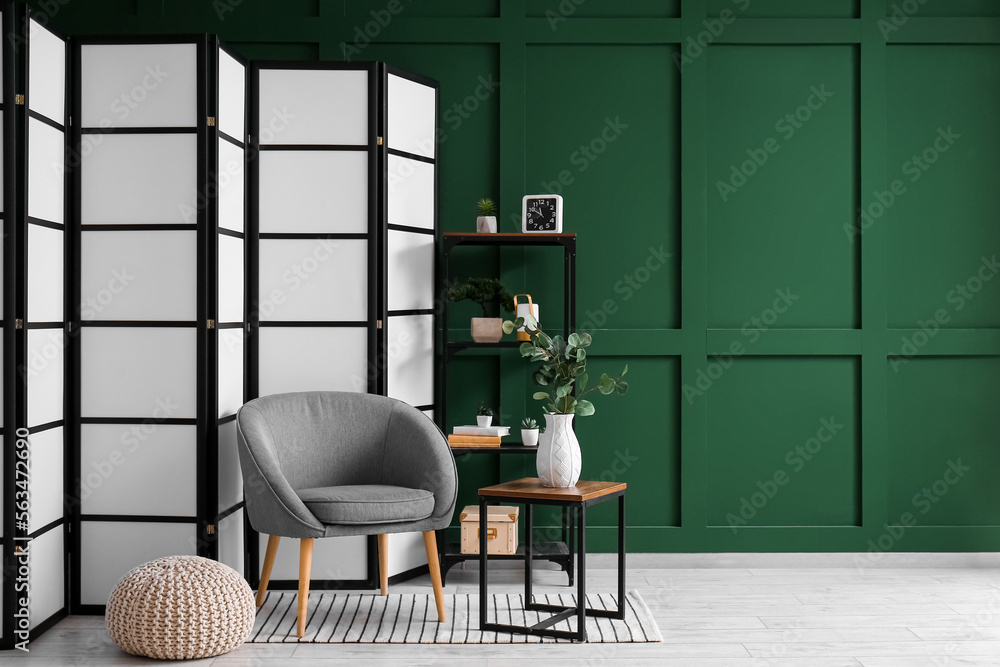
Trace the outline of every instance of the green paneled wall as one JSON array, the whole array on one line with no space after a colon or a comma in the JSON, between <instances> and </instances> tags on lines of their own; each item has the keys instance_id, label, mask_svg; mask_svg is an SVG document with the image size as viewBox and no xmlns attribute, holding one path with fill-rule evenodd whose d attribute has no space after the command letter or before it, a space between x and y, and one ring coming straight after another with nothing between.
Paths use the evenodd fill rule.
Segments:
<instances>
[{"instance_id":1,"label":"green paneled wall","mask_svg":"<svg viewBox=\"0 0 1000 667\"><path fill-rule=\"evenodd\" d=\"M598 401L598 413L577 425L584 450L584 476L628 481L632 551L747 551L1000 550L996 398L1000 395L1000 283L993 257L1000 252L1000 6L995 0L409 0L102 0L33 2L68 34L216 32L248 57L264 59L381 59L441 80L441 219L444 230L473 229L473 200L486 195L499 199L501 228L511 231L524 194L560 188L566 199L566 228L579 233L579 325L595 332L593 371L630 366L631 394ZM480 399L497 404L508 423L539 410L525 398L527 373L516 353L462 356L451 366L450 415L465 422ZM454 277L491 273L537 298L549 327L560 325L561 259L554 250L465 252L454 257ZM460 459L461 504L473 502L478 485L533 472L531 459L485 455ZM589 523L591 548L611 549L614 516L598 507ZM449 327L461 336L473 309L455 308ZM886 524L907 523L901 537Z\"/></svg>"}]
</instances>

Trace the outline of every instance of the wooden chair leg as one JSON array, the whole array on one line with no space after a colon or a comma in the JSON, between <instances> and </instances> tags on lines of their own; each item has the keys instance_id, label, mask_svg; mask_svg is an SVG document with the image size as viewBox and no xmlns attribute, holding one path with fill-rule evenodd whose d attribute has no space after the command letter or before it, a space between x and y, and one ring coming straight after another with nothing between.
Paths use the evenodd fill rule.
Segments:
<instances>
[{"instance_id":1,"label":"wooden chair leg","mask_svg":"<svg viewBox=\"0 0 1000 667\"><path fill-rule=\"evenodd\" d=\"M377 536L378 555L379 565L380 587L381 595L386 596L388 592L388 534L381 534Z\"/></svg>"},{"instance_id":2,"label":"wooden chair leg","mask_svg":"<svg viewBox=\"0 0 1000 667\"><path fill-rule=\"evenodd\" d=\"M445 607L440 569L435 531L425 531L423 535L428 561L429 571L433 587L436 603L439 622L444 623L446 619Z\"/></svg>"},{"instance_id":3,"label":"wooden chair leg","mask_svg":"<svg viewBox=\"0 0 1000 667\"><path fill-rule=\"evenodd\" d=\"M298 600L297 623L297 636L302 637L305 631L307 618L308 599L311 571L311 565L313 550L313 538L302 538L300 541L300 554Z\"/></svg>"},{"instance_id":4,"label":"wooden chair leg","mask_svg":"<svg viewBox=\"0 0 1000 667\"><path fill-rule=\"evenodd\" d=\"M268 539L257 595L256 602L256 606L260 607L263 604L266 594L276 553L280 539L280 537L275 535L270 535Z\"/></svg>"}]
</instances>

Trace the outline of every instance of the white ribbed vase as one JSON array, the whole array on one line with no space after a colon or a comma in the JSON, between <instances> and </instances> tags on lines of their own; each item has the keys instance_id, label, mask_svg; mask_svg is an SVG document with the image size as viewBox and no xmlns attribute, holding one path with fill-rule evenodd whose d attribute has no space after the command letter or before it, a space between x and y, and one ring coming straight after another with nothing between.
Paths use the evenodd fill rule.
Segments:
<instances>
[{"instance_id":1,"label":"white ribbed vase","mask_svg":"<svg viewBox=\"0 0 1000 667\"><path fill-rule=\"evenodd\" d=\"M546 430L540 434L536 462L537 474L543 485L548 487L565 488L575 486L580 477L582 462L582 457L579 443L572 426L574 414L545 414Z\"/></svg>"}]
</instances>

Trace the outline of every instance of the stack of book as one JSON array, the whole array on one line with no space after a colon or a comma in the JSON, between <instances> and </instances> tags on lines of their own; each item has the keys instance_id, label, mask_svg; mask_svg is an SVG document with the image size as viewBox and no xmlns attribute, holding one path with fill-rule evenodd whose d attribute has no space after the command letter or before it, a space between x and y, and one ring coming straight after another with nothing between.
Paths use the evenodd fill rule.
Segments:
<instances>
[{"instance_id":1,"label":"stack of book","mask_svg":"<svg viewBox=\"0 0 1000 667\"><path fill-rule=\"evenodd\" d=\"M448 436L449 445L454 448L499 448L503 437L509 435L510 428L506 426L496 426L482 427L474 425L467 426L455 426L452 434Z\"/></svg>"}]
</instances>

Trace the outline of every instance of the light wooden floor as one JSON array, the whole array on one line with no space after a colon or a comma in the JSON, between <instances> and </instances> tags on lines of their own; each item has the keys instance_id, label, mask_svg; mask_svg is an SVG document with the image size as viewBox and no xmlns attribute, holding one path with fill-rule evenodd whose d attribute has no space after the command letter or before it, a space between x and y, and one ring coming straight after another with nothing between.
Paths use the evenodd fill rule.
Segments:
<instances>
[{"instance_id":1,"label":"light wooden floor","mask_svg":"<svg viewBox=\"0 0 1000 667\"><path fill-rule=\"evenodd\" d=\"M630 569L629 587L639 590L652 610L666 641L661 644L629 645L466 645L245 645L225 656L189 663L219 667L256 667L343 665L364 664L368 667L445 664L466 667L503 667L521 665L532 667L590 666L623 667L750 667L765 666L843 667L1000 666L1000 569L782 569ZM69 617L31 646L31 653L11 652L0 654L0 663L15 665L30 659L26 667L77 665L144 665L165 663L126 656L108 640L101 617ZM452 569L445 592L477 592L476 569ZM491 571L491 591L520 591L522 579L519 570ZM536 593L567 590L562 572L537 571ZM614 591L616 582L614 569L590 570L588 590ZM390 592L432 592L426 577L390 588Z\"/></svg>"}]
</instances>

